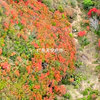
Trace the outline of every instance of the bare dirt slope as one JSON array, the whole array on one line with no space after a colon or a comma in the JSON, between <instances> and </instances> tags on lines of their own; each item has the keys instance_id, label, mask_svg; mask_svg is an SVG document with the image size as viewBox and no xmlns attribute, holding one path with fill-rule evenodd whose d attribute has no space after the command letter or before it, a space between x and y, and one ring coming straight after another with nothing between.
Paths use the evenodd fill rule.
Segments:
<instances>
[{"instance_id":1,"label":"bare dirt slope","mask_svg":"<svg viewBox=\"0 0 100 100\"><path fill-rule=\"evenodd\" d=\"M81 46L80 46L77 38L75 38L76 42L77 54L77 59L78 59L83 62L83 65L76 69L76 73L81 73L81 74L84 79L84 77L87 79L83 80L85 79L82 80L78 89L74 89L74 86L69 85L67 86L69 94L70 93L72 97L72 99L70 100L77 100L79 98L85 97L80 93L83 91L88 87L90 87L92 84L92 88L100 91L100 82L98 80L98 76L95 71L95 67L99 64L94 64L94 60L95 61L98 59L95 57L97 53L96 47L98 46L95 44L97 40L96 40L97 38L95 34L96 33L90 32L88 32L86 38L87 36L87 38L90 42L90 44L82 49L83 50L80 50ZM72 26L78 27L77 28L80 32L81 28L80 23L82 20L81 13L82 13L79 7L78 8L78 3L76 7L77 17L75 21L73 21ZM77 33L75 33L74 36L77 37Z\"/></svg>"}]
</instances>

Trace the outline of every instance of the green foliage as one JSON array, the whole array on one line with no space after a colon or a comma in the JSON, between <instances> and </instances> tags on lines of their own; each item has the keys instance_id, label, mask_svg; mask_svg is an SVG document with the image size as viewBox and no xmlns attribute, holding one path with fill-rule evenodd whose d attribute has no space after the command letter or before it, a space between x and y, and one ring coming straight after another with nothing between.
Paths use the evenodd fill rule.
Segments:
<instances>
[{"instance_id":1,"label":"green foliage","mask_svg":"<svg viewBox=\"0 0 100 100\"><path fill-rule=\"evenodd\" d=\"M89 87L84 90L92 91L92 88L90 87Z\"/></svg>"},{"instance_id":2,"label":"green foliage","mask_svg":"<svg viewBox=\"0 0 100 100\"><path fill-rule=\"evenodd\" d=\"M69 84L70 84L70 81L69 83L68 78L64 78L63 80L62 78L62 84L66 84L64 85Z\"/></svg>"},{"instance_id":3,"label":"green foliage","mask_svg":"<svg viewBox=\"0 0 100 100\"><path fill-rule=\"evenodd\" d=\"M94 32L100 37L100 27L99 30L95 30Z\"/></svg>"},{"instance_id":4,"label":"green foliage","mask_svg":"<svg viewBox=\"0 0 100 100\"><path fill-rule=\"evenodd\" d=\"M88 94L87 100L96 100L97 96L98 96L99 92L98 90L92 90L89 95ZM94 95L94 96L93 97L93 95Z\"/></svg>"},{"instance_id":5,"label":"green foliage","mask_svg":"<svg viewBox=\"0 0 100 100\"><path fill-rule=\"evenodd\" d=\"M62 79L62 84L66 84L64 85L68 84L71 84L77 87L78 87L78 86L80 83L82 79L82 76L79 72L78 74L66 75L66 77ZM73 82L69 82L71 81L68 79L73 78L75 80Z\"/></svg>"},{"instance_id":6,"label":"green foliage","mask_svg":"<svg viewBox=\"0 0 100 100\"><path fill-rule=\"evenodd\" d=\"M20 30L23 29L23 25L20 23L19 22L16 26L20 28Z\"/></svg>"},{"instance_id":7,"label":"green foliage","mask_svg":"<svg viewBox=\"0 0 100 100\"><path fill-rule=\"evenodd\" d=\"M26 70L26 68L21 66L19 66L19 71L21 74L25 74Z\"/></svg>"},{"instance_id":8,"label":"green foliage","mask_svg":"<svg viewBox=\"0 0 100 100\"><path fill-rule=\"evenodd\" d=\"M99 91L97 90L93 90L89 93L92 94L96 93L94 94L98 95L99 93Z\"/></svg>"},{"instance_id":9,"label":"green foliage","mask_svg":"<svg viewBox=\"0 0 100 100\"><path fill-rule=\"evenodd\" d=\"M59 61L55 61L55 66L59 67L61 65Z\"/></svg>"},{"instance_id":10,"label":"green foliage","mask_svg":"<svg viewBox=\"0 0 100 100\"><path fill-rule=\"evenodd\" d=\"M44 69L43 72L44 73L48 72L48 70L46 69Z\"/></svg>"},{"instance_id":11,"label":"green foliage","mask_svg":"<svg viewBox=\"0 0 100 100\"><path fill-rule=\"evenodd\" d=\"M80 83L82 79L82 75L79 73L74 75L73 73L72 78L74 78L76 85L80 84Z\"/></svg>"},{"instance_id":12,"label":"green foliage","mask_svg":"<svg viewBox=\"0 0 100 100\"><path fill-rule=\"evenodd\" d=\"M100 72L100 65L98 66L96 66L95 70L96 72Z\"/></svg>"},{"instance_id":13,"label":"green foliage","mask_svg":"<svg viewBox=\"0 0 100 100\"><path fill-rule=\"evenodd\" d=\"M4 43L4 38L0 38L0 46L1 48Z\"/></svg>"},{"instance_id":14,"label":"green foliage","mask_svg":"<svg viewBox=\"0 0 100 100\"><path fill-rule=\"evenodd\" d=\"M91 7L89 6L93 6L93 2L90 0L84 0L83 3L83 5L85 9Z\"/></svg>"},{"instance_id":15,"label":"green foliage","mask_svg":"<svg viewBox=\"0 0 100 100\"><path fill-rule=\"evenodd\" d=\"M62 13L62 19L66 18L65 17L64 13L63 15Z\"/></svg>"},{"instance_id":16,"label":"green foliage","mask_svg":"<svg viewBox=\"0 0 100 100\"><path fill-rule=\"evenodd\" d=\"M70 93L66 93L66 94L62 96L67 99L71 99L71 94Z\"/></svg>"},{"instance_id":17,"label":"green foliage","mask_svg":"<svg viewBox=\"0 0 100 100\"><path fill-rule=\"evenodd\" d=\"M83 64L84 63L79 60L78 59L75 63L75 66L79 68L82 64L83 66Z\"/></svg>"},{"instance_id":18,"label":"green foliage","mask_svg":"<svg viewBox=\"0 0 100 100\"><path fill-rule=\"evenodd\" d=\"M79 41L81 46L84 48L84 46L87 46L90 42L91 41L87 41L89 40L85 37L79 37Z\"/></svg>"},{"instance_id":19,"label":"green foliage","mask_svg":"<svg viewBox=\"0 0 100 100\"><path fill-rule=\"evenodd\" d=\"M51 6L51 4L52 0L42 0L43 3L49 7Z\"/></svg>"},{"instance_id":20,"label":"green foliage","mask_svg":"<svg viewBox=\"0 0 100 100\"><path fill-rule=\"evenodd\" d=\"M33 81L29 80L29 86L32 91L33 84Z\"/></svg>"},{"instance_id":21,"label":"green foliage","mask_svg":"<svg viewBox=\"0 0 100 100\"><path fill-rule=\"evenodd\" d=\"M54 13L55 11L56 10L50 7L50 9L49 7L50 11Z\"/></svg>"},{"instance_id":22,"label":"green foliage","mask_svg":"<svg viewBox=\"0 0 100 100\"><path fill-rule=\"evenodd\" d=\"M0 81L0 90L1 90L6 86L6 82L1 80Z\"/></svg>"},{"instance_id":23,"label":"green foliage","mask_svg":"<svg viewBox=\"0 0 100 100\"><path fill-rule=\"evenodd\" d=\"M93 0L94 6L95 8L99 9L100 7L100 1L98 0Z\"/></svg>"},{"instance_id":24,"label":"green foliage","mask_svg":"<svg viewBox=\"0 0 100 100\"><path fill-rule=\"evenodd\" d=\"M52 25L55 26L56 26L56 22L52 22Z\"/></svg>"},{"instance_id":25,"label":"green foliage","mask_svg":"<svg viewBox=\"0 0 100 100\"><path fill-rule=\"evenodd\" d=\"M61 11L61 13L64 12L64 7L63 9L62 5L59 5L58 9L60 13Z\"/></svg>"},{"instance_id":26,"label":"green foliage","mask_svg":"<svg viewBox=\"0 0 100 100\"><path fill-rule=\"evenodd\" d=\"M70 35L68 36L73 37L73 34L71 33L68 34Z\"/></svg>"},{"instance_id":27,"label":"green foliage","mask_svg":"<svg viewBox=\"0 0 100 100\"><path fill-rule=\"evenodd\" d=\"M74 0L70 0L70 3L72 7L76 7L76 1Z\"/></svg>"},{"instance_id":28,"label":"green foliage","mask_svg":"<svg viewBox=\"0 0 100 100\"><path fill-rule=\"evenodd\" d=\"M87 95L88 95L88 90L86 88L82 93L84 96Z\"/></svg>"},{"instance_id":29,"label":"green foliage","mask_svg":"<svg viewBox=\"0 0 100 100\"><path fill-rule=\"evenodd\" d=\"M87 100L86 97L81 98L77 99L78 100Z\"/></svg>"},{"instance_id":30,"label":"green foliage","mask_svg":"<svg viewBox=\"0 0 100 100\"><path fill-rule=\"evenodd\" d=\"M97 90L92 90L92 88L90 87L87 88L81 93L86 97L78 99L79 100L96 100L97 96L99 95L99 91Z\"/></svg>"},{"instance_id":31,"label":"green foliage","mask_svg":"<svg viewBox=\"0 0 100 100\"><path fill-rule=\"evenodd\" d=\"M33 55L32 56L32 52L34 51L34 46L32 47L29 43L24 41L25 40L20 40L18 41L19 40L15 41L13 45L14 45L14 51L15 49L17 53L18 51L19 55L21 55L22 58L25 58L24 54L25 55L29 58L30 61ZM30 51L31 48L33 51Z\"/></svg>"},{"instance_id":32,"label":"green foliage","mask_svg":"<svg viewBox=\"0 0 100 100\"><path fill-rule=\"evenodd\" d=\"M62 84L68 85L66 84L70 84L72 83L68 80L71 78L71 75L68 71L65 73L69 73L70 74L68 74L63 78L62 79Z\"/></svg>"},{"instance_id":33,"label":"green foliage","mask_svg":"<svg viewBox=\"0 0 100 100\"><path fill-rule=\"evenodd\" d=\"M58 100L56 96L54 99L54 100Z\"/></svg>"}]
</instances>

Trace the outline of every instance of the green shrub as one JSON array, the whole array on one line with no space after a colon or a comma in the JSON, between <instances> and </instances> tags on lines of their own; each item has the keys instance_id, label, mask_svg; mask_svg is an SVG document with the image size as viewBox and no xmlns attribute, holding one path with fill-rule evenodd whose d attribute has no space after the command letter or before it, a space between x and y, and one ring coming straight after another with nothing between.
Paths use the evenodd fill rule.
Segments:
<instances>
[{"instance_id":1,"label":"green shrub","mask_svg":"<svg viewBox=\"0 0 100 100\"><path fill-rule=\"evenodd\" d=\"M64 96L64 98L69 99L71 99L71 94L70 93L66 93Z\"/></svg>"},{"instance_id":2,"label":"green shrub","mask_svg":"<svg viewBox=\"0 0 100 100\"><path fill-rule=\"evenodd\" d=\"M78 59L75 63L75 67L76 67L80 68L81 64L82 66L83 64L84 63L79 60Z\"/></svg>"},{"instance_id":3,"label":"green shrub","mask_svg":"<svg viewBox=\"0 0 100 100\"><path fill-rule=\"evenodd\" d=\"M90 0L84 0L83 3L83 5L85 9L88 8L93 5L93 2Z\"/></svg>"},{"instance_id":4,"label":"green shrub","mask_svg":"<svg viewBox=\"0 0 100 100\"><path fill-rule=\"evenodd\" d=\"M49 7L51 6L51 4L52 0L42 0L43 3Z\"/></svg>"},{"instance_id":5,"label":"green shrub","mask_svg":"<svg viewBox=\"0 0 100 100\"><path fill-rule=\"evenodd\" d=\"M86 37L79 37L79 41L80 45L84 48L84 46L86 46L91 43L90 42Z\"/></svg>"},{"instance_id":6,"label":"green shrub","mask_svg":"<svg viewBox=\"0 0 100 100\"><path fill-rule=\"evenodd\" d=\"M95 93L97 96L99 93L99 91L97 90L92 90L90 93L91 95Z\"/></svg>"},{"instance_id":7,"label":"green shrub","mask_svg":"<svg viewBox=\"0 0 100 100\"><path fill-rule=\"evenodd\" d=\"M97 30L94 31L96 35L97 34L99 37L100 35L100 30L95 31ZM100 29L100 28L99 27L99 29Z\"/></svg>"},{"instance_id":8,"label":"green shrub","mask_svg":"<svg viewBox=\"0 0 100 100\"><path fill-rule=\"evenodd\" d=\"M96 72L100 72L100 65L98 66L96 66L95 70Z\"/></svg>"},{"instance_id":9,"label":"green shrub","mask_svg":"<svg viewBox=\"0 0 100 100\"><path fill-rule=\"evenodd\" d=\"M88 90L86 88L82 93L84 96L87 95L88 95Z\"/></svg>"},{"instance_id":10,"label":"green shrub","mask_svg":"<svg viewBox=\"0 0 100 100\"><path fill-rule=\"evenodd\" d=\"M1 80L0 81L0 90L1 90L6 86L6 82Z\"/></svg>"},{"instance_id":11,"label":"green shrub","mask_svg":"<svg viewBox=\"0 0 100 100\"><path fill-rule=\"evenodd\" d=\"M86 97L81 98L77 99L78 100L87 100Z\"/></svg>"},{"instance_id":12,"label":"green shrub","mask_svg":"<svg viewBox=\"0 0 100 100\"><path fill-rule=\"evenodd\" d=\"M61 13L64 12L64 7L63 9L62 5L59 5L58 9Z\"/></svg>"},{"instance_id":13,"label":"green shrub","mask_svg":"<svg viewBox=\"0 0 100 100\"><path fill-rule=\"evenodd\" d=\"M100 1L98 0L94 0L93 3L94 3L94 7L98 9L100 8Z\"/></svg>"}]
</instances>

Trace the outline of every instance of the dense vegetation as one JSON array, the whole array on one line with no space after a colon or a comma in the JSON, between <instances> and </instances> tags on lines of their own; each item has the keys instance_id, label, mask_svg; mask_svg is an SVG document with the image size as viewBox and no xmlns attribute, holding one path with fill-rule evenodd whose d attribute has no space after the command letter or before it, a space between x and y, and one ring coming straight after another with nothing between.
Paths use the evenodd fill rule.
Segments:
<instances>
[{"instance_id":1,"label":"dense vegetation","mask_svg":"<svg viewBox=\"0 0 100 100\"><path fill-rule=\"evenodd\" d=\"M49 11L48 7L43 4L43 3L35 1L36 0L19 0L15 1L11 0L0 0L0 54L0 89L1 93L0 95L0 99L4 99L13 100L13 99L18 100L54 100L55 96L55 94L62 95L66 94L66 89L64 85L60 85L58 84L67 73L65 72L69 71L71 73L75 69L74 65L75 57L75 49L73 37L68 34L71 32L72 28L69 22L68 22L66 13L57 11L53 12Z\"/></svg>"}]
</instances>

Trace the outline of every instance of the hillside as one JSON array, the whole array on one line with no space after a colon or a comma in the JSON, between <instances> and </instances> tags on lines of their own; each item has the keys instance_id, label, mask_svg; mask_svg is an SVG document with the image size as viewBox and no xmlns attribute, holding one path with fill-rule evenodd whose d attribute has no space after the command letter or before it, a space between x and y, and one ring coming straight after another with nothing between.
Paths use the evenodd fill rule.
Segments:
<instances>
[{"instance_id":1,"label":"hillside","mask_svg":"<svg viewBox=\"0 0 100 100\"><path fill-rule=\"evenodd\" d=\"M100 61L99 63L100 57L100 1L98 0L39 0L0 0L0 100L59 100L100 100Z\"/></svg>"}]
</instances>

